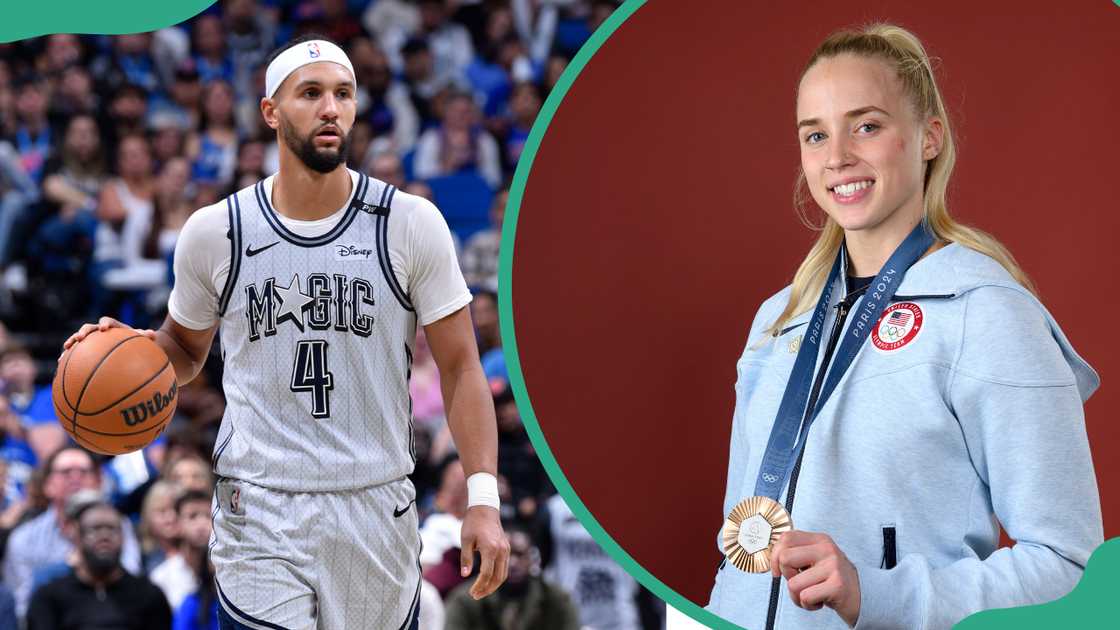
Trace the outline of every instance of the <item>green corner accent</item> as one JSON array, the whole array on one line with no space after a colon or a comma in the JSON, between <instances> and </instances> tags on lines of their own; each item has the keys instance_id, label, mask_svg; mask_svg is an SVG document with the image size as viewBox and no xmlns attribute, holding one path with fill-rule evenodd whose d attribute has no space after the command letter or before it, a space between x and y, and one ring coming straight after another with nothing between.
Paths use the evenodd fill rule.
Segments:
<instances>
[{"instance_id":1,"label":"green corner accent","mask_svg":"<svg viewBox=\"0 0 1120 630\"><path fill-rule=\"evenodd\" d=\"M593 34L573 59L544 103L527 140L512 180L502 232L499 262L499 313L502 343L510 380L523 422L546 471L559 492L597 543L630 574L654 594L689 617L716 630L741 630L740 626L731 623L698 606L678 593L647 571L606 532L577 495L561 469L545 439L527 391L517 349L512 303L512 266L515 244L517 221L529 173L543 138L561 102L584 67L605 42L647 0L627 0ZM1091 555L1085 575L1074 591L1062 599L1043 605L984 611L971 616L955 627L960 630L991 630L1071 627L1071 622L1103 621L1120 565L1120 538L1115 538L1102 545ZM1079 627L1091 627L1074 623Z\"/></svg>"},{"instance_id":2,"label":"green corner accent","mask_svg":"<svg viewBox=\"0 0 1120 630\"><path fill-rule=\"evenodd\" d=\"M512 304L512 266L517 220L529 173L544 135L562 100L583 68L609 37L638 9L644 4L646 0L626 0L591 36L575 56L544 103L527 140L513 178L503 226L499 262L499 311L501 335L510 381L520 413L529 436L552 482L597 543L619 564L655 595L694 619L718 630L739 630L740 626L728 622L696 605L664 584L636 562L601 526L579 498L560 468L547 443L533 409L527 392L517 349Z\"/></svg>"},{"instance_id":3,"label":"green corner accent","mask_svg":"<svg viewBox=\"0 0 1120 630\"><path fill-rule=\"evenodd\" d=\"M1068 595L1049 603L1013 608L987 610L972 615L954 626L954 630L1039 630L1053 628L1102 628L1105 621L1110 620L1115 623L1115 612L1111 608L1120 572L1120 538L1112 538L1101 545L1092 553L1080 581Z\"/></svg>"},{"instance_id":4,"label":"green corner accent","mask_svg":"<svg viewBox=\"0 0 1120 630\"><path fill-rule=\"evenodd\" d=\"M55 33L100 34L119 34L145 32L180 23L200 13L213 4L216 0L109 0L105 2L90 0L44 0L40 2L6 3L4 17L0 22L0 43Z\"/></svg>"}]
</instances>

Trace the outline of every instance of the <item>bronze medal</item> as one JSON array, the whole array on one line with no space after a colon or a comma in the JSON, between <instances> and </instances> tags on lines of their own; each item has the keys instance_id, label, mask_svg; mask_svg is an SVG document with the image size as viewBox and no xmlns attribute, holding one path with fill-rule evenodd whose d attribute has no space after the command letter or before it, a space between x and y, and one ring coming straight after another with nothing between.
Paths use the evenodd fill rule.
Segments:
<instances>
[{"instance_id":1,"label":"bronze medal","mask_svg":"<svg viewBox=\"0 0 1120 630\"><path fill-rule=\"evenodd\" d=\"M722 532L722 547L726 558L742 571L757 573L764 573L770 570L770 551L781 534L793 528L791 517L781 504L766 496L755 496L743 500L732 509L725 522Z\"/></svg>"}]
</instances>

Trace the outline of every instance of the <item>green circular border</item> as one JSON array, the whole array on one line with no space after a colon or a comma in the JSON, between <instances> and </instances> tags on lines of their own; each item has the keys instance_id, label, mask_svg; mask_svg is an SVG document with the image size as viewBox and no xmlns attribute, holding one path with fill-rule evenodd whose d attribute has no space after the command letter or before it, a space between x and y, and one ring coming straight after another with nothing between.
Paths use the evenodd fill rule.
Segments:
<instances>
[{"instance_id":1,"label":"green circular border","mask_svg":"<svg viewBox=\"0 0 1120 630\"><path fill-rule=\"evenodd\" d=\"M580 49L563 73L544 103L525 144L511 184L501 238L499 260L498 304L501 338L510 381L518 408L530 439L546 471L558 491L593 538L611 557L655 595L688 616L717 630L741 630L740 626L728 622L690 601L659 580L634 560L602 527L579 498L560 468L547 443L533 409L525 384L518 353L512 309L512 265L518 216L529 173L543 138L561 102L584 67L605 42L647 0L628 0L612 13Z\"/></svg>"},{"instance_id":2,"label":"green circular border","mask_svg":"<svg viewBox=\"0 0 1120 630\"><path fill-rule=\"evenodd\" d=\"M56 33L97 34L122 34L148 32L185 22L213 5L217 0L50 0L46 2L5 2L3 18L0 22L0 44Z\"/></svg>"}]
</instances>

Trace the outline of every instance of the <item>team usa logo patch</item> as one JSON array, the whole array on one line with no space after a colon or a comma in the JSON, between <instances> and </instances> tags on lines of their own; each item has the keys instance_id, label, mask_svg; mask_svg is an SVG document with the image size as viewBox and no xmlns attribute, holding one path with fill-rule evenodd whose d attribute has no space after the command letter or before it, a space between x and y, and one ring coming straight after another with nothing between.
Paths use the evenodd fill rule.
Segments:
<instances>
[{"instance_id":1,"label":"team usa logo patch","mask_svg":"<svg viewBox=\"0 0 1120 630\"><path fill-rule=\"evenodd\" d=\"M871 333L872 341L876 348L885 352L895 351L914 341L924 324L923 313L919 306L912 302L900 302L888 306L883 312Z\"/></svg>"},{"instance_id":2,"label":"team usa logo patch","mask_svg":"<svg viewBox=\"0 0 1120 630\"><path fill-rule=\"evenodd\" d=\"M310 58L318 58L321 54L319 46L316 42L310 42L307 46Z\"/></svg>"}]
</instances>

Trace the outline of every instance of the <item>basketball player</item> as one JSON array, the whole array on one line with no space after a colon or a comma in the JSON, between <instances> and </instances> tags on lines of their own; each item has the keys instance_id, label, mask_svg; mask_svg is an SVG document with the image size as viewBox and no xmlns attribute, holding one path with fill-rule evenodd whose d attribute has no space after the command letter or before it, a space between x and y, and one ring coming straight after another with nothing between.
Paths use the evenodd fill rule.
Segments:
<instances>
[{"instance_id":1,"label":"basketball player","mask_svg":"<svg viewBox=\"0 0 1120 630\"><path fill-rule=\"evenodd\" d=\"M167 351L180 383L190 382L201 369L219 324L227 405L213 456L217 481L211 550L223 628L348 629L416 628L420 583L418 523L413 486L406 476L414 469L409 378L416 325L423 326L440 372L449 425L468 476L469 508L462 527L461 573L469 575L477 549L482 565L470 592L476 599L490 594L505 580L509 547L499 522L496 473L497 439L493 405L481 368L467 304L471 298L458 266L448 227L432 203L344 167L350 132L355 120L355 74L346 53L325 38L305 35L272 54L266 72L266 94L260 105L264 120L278 133L280 172L192 215L183 228L175 254L175 285L168 304L169 315L159 331L141 331ZM108 317L86 325L63 344L66 349L94 331L123 325Z\"/></svg>"}]
</instances>

